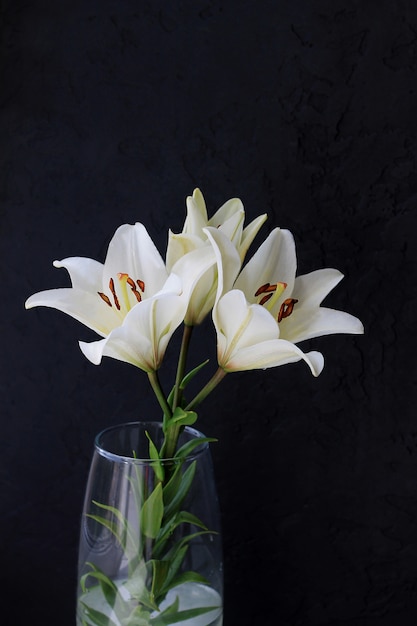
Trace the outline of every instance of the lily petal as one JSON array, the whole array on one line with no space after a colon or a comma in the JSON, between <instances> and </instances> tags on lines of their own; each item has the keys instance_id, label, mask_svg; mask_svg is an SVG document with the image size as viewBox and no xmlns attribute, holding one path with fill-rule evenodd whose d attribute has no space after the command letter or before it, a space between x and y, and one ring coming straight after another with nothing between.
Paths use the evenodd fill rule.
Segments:
<instances>
[{"instance_id":1,"label":"lily petal","mask_svg":"<svg viewBox=\"0 0 417 626\"><path fill-rule=\"evenodd\" d=\"M176 263L181 257L208 244L208 229L221 233L224 238L229 240L229 244L236 250L232 253L220 244L216 247L225 249L228 256L228 271L221 269L221 275L224 285L229 285L229 277L233 272L233 280L238 275L231 269L236 259L239 269L250 244L265 220L267 215L260 216L244 229L245 212L241 199L233 198L227 201L208 220L206 204L201 192L197 187L191 196L186 197L187 215L182 233L176 234L169 232L166 260L167 269L173 272ZM217 279L217 268L210 268L201 276L199 284L194 289L185 321L186 325L193 325L200 324L213 306L215 299L224 290L225 286L218 288ZM221 259L217 259L217 266L222 267ZM233 264L229 259L233 255Z\"/></svg>"},{"instance_id":2,"label":"lily petal","mask_svg":"<svg viewBox=\"0 0 417 626\"><path fill-rule=\"evenodd\" d=\"M217 228L226 222L236 214L244 217L244 209L242 201L238 198L232 198L225 202L214 214L208 221L205 225L206 226Z\"/></svg>"},{"instance_id":3,"label":"lily petal","mask_svg":"<svg viewBox=\"0 0 417 626\"><path fill-rule=\"evenodd\" d=\"M302 275L296 277L292 293L292 297L296 298L307 308L312 308L320 305L324 299L337 285L343 278L343 274L338 270L330 268L324 268Z\"/></svg>"},{"instance_id":4,"label":"lily petal","mask_svg":"<svg viewBox=\"0 0 417 626\"><path fill-rule=\"evenodd\" d=\"M362 334L364 330L363 325L359 319L345 312L319 306L328 293L343 279L343 274L336 269L326 268L309 273L296 278L292 296L298 302L290 316L281 320L280 324L281 336L286 339L295 343L320 336L339 333L356 334Z\"/></svg>"},{"instance_id":5,"label":"lily petal","mask_svg":"<svg viewBox=\"0 0 417 626\"><path fill-rule=\"evenodd\" d=\"M175 234L170 229L168 237L168 243L166 255L166 266L168 271L171 271L175 263L183 256L204 245L200 237L195 235Z\"/></svg>"},{"instance_id":6,"label":"lily petal","mask_svg":"<svg viewBox=\"0 0 417 626\"><path fill-rule=\"evenodd\" d=\"M137 222L134 226L127 224L118 227L109 245L103 272L103 289L107 289L110 279L115 279L120 273L129 275L134 281L141 280L145 285L146 297L151 297L158 291L164 283L168 275L164 261L143 224ZM130 297L132 306L136 303L132 293Z\"/></svg>"},{"instance_id":7,"label":"lily petal","mask_svg":"<svg viewBox=\"0 0 417 626\"><path fill-rule=\"evenodd\" d=\"M296 346L292 343L281 339L274 339L259 343L255 346L250 346L241 350L230 359L227 364L226 371L242 371L256 369L265 369L279 366L304 360L309 367L313 375L317 377L321 372L324 366L324 359L322 354L316 351L312 351L308 353L304 353Z\"/></svg>"},{"instance_id":8,"label":"lily petal","mask_svg":"<svg viewBox=\"0 0 417 626\"><path fill-rule=\"evenodd\" d=\"M218 226L218 230L222 231L230 240L236 247L241 244L240 243L243 231L243 226L245 214L243 208L239 211L234 213L233 215ZM210 220L208 226L211 227Z\"/></svg>"},{"instance_id":9,"label":"lily petal","mask_svg":"<svg viewBox=\"0 0 417 626\"><path fill-rule=\"evenodd\" d=\"M309 339L321 336L333 334L362 334L364 331L363 325L359 319L348 313L342 311L321 307L312 308L300 307L298 310L294 309L294 311L288 319L283 319L280 323L281 336L289 341L296 343Z\"/></svg>"},{"instance_id":10,"label":"lily petal","mask_svg":"<svg viewBox=\"0 0 417 626\"><path fill-rule=\"evenodd\" d=\"M93 362L99 362L104 351L108 353L114 348L107 347L109 338L133 309L155 295L160 293L163 288L167 292L172 291L174 279L169 276L162 258L142 224L133 225L125 224L118 228L110 242L105 262L104 264L84 257L71 257L53 263L55 267L68 269L73 288L54 289L33 294L25 303L26 308L45 306L57 309L71 316L93 330L104 339L88 346L84 351ZM127 354L126 361L133 362L128 351L118 346L118 358L124 361L123 354ZM185 294L182 300L182 311L186 310L184 303ZM195 271L201 271L200 265L196 264ZM182 284L177 277L177 286ZM146 337L141 341L146 345Z\"/></svg>"},{"instance_id":11,"label":"lily petal","mask_svg":"<svg viewBox=\"0 0 417 626\"><path fill-rule=\"evenodd\" d=\"M57 268L64 268L67 270L70 277L73 288L85 291L89 291L96 292L102 289L102 284L103 264L93 259L82 257L70 257L59 261L57 260L53 262L53 266Z\"/></svg>"},{"instance_id":12,"label":"lily petal","mask_svg":"<svg viewBox=\"0 0 417 626\"><path fill-rule=\"evenodd\" d=\"M199 235L203 227L206 227L208 219L206 205L203 195L197 187L192 194L194 195L186 197L187 216L184 224L183 233L190 235Z\"/></svg>"},{"instance_id":13,"label":"lily petal","mask_svg":"<svg viewBox=\"0 0 417 626\"><path fill-rule=\"evenodd\" d=\"M25 305L26 309L42 306L56 309L69 315L86 326L104 337L109 333L114 326L121 323L121 317L115 308L106 306L104 302L97 296L97 292L92 293L78 289L66 288L60 288L39 292L31 296L26 300Z\"/></svg>"},{"instance_id":14,"label":"lily petal","mask_svg":"<svg viewBox=\"0 0 417 626\"><path fill-rule=\"evenodd\" d=\"M212 266L201 276L198 282L195 286L189 301L189 305L187 311L184 321L188 326L195 326L201 324L207 315L211 310L214 304L216 296L217 276L217 271L216 267Z\"/></svg>"},{"instance_id":15,"label":"lily petal","mask_svg":"<svg viewBox=\"0 0 417 626\"><path fill-rule=\"evenodd\" d=\"M247 253L249 248L260 229L265 222L267 218L267 214L263 214L254 219L248 226L244 228L240 244L238 248L242 263Z\"/></svg>"},{"instance_id":16,"label":"lily petal","mask_svg":"<svg viewBox=\"0 0 417 626\"><path fill-rule=\"evenodd\" d=\"M279 338L279 325L265 308L257 304L249 304L241 291L233 289L220 298L213 311L213 320L216 328L218 341L218 364L227 372L257 369L264 369L303 360L308 364L314 376L318 376L323 369L324 361L322 354L314 351L306 354L291 342Z\"/></svg>"},{"instance_id":17,"label":"lily petal","mask_svg":"<svg viewBox=\"0 0 417 626\"><path fill-rule=\"evenodd\" d=\"M293 288L294 284L297 264L294 239L290 231L283 229L275 228L261 245L239 274L234 286L244 292L249 302L257 303L258 297L254 295L262 285L272 283L285 283L287 287L281 296L274 301L270 311L272 315L276 318L282 303Z\"/></svg>"},{"instance_id":18,"label":"lily petal","mask_svg":"<svg viewBox=\"0 0 417 626\"><path fill-rule=\"evenodd\" d=\"M211 227L204 230L214 250L217 266L218 277L217 284L217 290L216 301L218 301L222 294L231 289L241 267L241 262L239 254L235 247L225 234L218 229Z\"/></svg>"},{"instance_id":19,"label":"lily petal","mask_svg":"<svg viewBox=\"0 0 417 626\"><path fill-rule=\"evenodd\" d=\"M188 299L188 306L184 321L188 325L192 326L201 323L213 306L215 300L217 279L216 258L212 247L207 242L206 244L181 257L174 265L172 269L173 273L181 278L183 286L184 293Z\"/></svg>"},{"instance_id":20,"label":"lily petal","mask_svg":"<svg viewBox=\"0 0 417 626\"><path fill-rule=\"evenodd\" d=\"M84 355L94 364L100 364L103 356L108 356L132 364L147 372L155 371L160 367L168 344L173 334L183 320L187 305L187 300L183 294L167 293L161 293L140 303L129 312L122 325L112 330L108 337L100 341L90 343L80 342L80 347Z\"/></svg>"},{"instance_id":21,"label":"lily petal","mask_svg":"<svg viewBox=\"0 0 417 626\"><path fill-rule=\"evenodd\" d=\"M221 297L213 311L213 320L216 328L218 340L218 361L222 368L227 369L227 364L233 355L246 348L279 336L279 327L271 315L261 305L249 305L243 293L238 290L231 290Z\"/></svg>"}]
</instances>

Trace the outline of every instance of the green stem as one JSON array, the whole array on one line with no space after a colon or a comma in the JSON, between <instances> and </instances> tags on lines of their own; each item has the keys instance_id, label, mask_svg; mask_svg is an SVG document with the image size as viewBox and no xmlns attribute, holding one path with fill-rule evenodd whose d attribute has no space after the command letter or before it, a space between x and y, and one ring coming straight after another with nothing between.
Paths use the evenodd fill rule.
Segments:
<instances>
[{"instance_id":1,"label":"green stem","mask_svg":"<svg viewBox=\"0 0 417 626\"><path fill-rule=\"evenodd\" d=\"M193 329L194 326L184 325L184 329L178 362L172 406L172 411L173 413L181 400L181 386L180 386L184 376L189 346ZM167 430L161 452L163 458L172 458L176 451L178 440L181 430L181 425L175 425Z\"/></svg>"},{"instance_id":2,"label":"green stem","mask_svg":"<svg viewBox=\"0 0 417 626\"><path fill-rule=\"evenodd\" d=\"M173 412L178 405L180 399L180 386L184 376L188 351L188 350L194 326L184 325L184 328L177 369L173 402L172 408Z\"/></svg>"},{"instance_id":3,"label":"green stem","mask_svg":"<svg viewBox=\"0 0 417 626\"><path fill-rule=\"evenodd\" d=\"M213 390L220 382L223 379L227 372L220 367L219 367L213 376L203 388L185 408L184 410L188 411L193 409L205 399Z\"/></svg>"},{"instance_id":4,"label":"green stem","mask_svg":"<svg viewBox=\"0 0 417 626\"><path fill-rule=\"evenodd\" d=\"M178 440L180 432L180 427L175 425L168 429L165 434L165 438L164 443L161 449L161 454L162 458L167 459L173 458L175 454Z\"/></svg>"},{"instance_id":5,"label":"green stem","mask_svg":"<svg viewBox=\"0 0 417 626\"><path fill-rule=\"evenodd\" d=\"M151 385L158 401L160 405L165 416L168 418L172 417L172 412L161 386L160 383L157 372L153 371L148 373L148 377Z\"/></svg>"}]
</instances>

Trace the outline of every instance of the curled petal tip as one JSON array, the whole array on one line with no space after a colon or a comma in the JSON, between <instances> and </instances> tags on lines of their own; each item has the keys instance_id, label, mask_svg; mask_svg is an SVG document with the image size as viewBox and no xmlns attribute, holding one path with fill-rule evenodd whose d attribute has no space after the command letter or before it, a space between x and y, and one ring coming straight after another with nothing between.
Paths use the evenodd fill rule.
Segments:
<instances>
[{"instance_id":1,"label":"curled petal tip","mask_svg":"<svg viewBox=\"0 0 417 626\"><path fill-rule=\"evenodd\" d=\"M92 364L97 365L101 364L103 354L102 352L102 348L100 349L98 344L103 344L102 341L87 343L89 342L79 341L79 346L81 351L84 355Z\"/></svg>"},{"instance_id":2,"label":"curled petal tip","mask_svg":"<svg viewBox=\"0 0 417 626\"><path fill-rule=\"evenodd\" d=\"M306 360L314 377L318 377L323 370L324 366L324 357L322 353L317 351L313 351L306 354Z\"/></svg>"}]
</instances>

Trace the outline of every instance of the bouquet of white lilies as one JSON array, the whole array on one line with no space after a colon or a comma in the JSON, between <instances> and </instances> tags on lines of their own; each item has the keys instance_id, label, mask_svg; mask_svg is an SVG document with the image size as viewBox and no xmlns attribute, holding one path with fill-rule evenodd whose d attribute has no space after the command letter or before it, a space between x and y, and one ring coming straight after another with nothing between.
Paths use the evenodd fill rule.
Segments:
<instances>
[{"instance_id":1,"label":"bouquet of white lilies","mask_svg":"<svg viewBox=\"0 0 417 626\"><path fill-rule=\"evenodd\" d=\"M110 243L104 264L88 258L72 257L53 262L55 267L68 269L73 288L54 289L33 294L26 302L26 307L47 306L63 311L95 331L103 339L90 343L80 342L81 351L93 364L100 364L103 355L127 362L146 371L164 413L170 415L180 405L188 345L193 327L199 325L211 310L217 336L218 369L196 397L187 404L186 410L194 409L219 382L226 373L254 369L264 369L304 360L317 377L324 367L323 355L316 351L304 352L295 344L318 336L339 333L361 334L364 330L361 322L350 314L320 306L323 300L344 276L336 269L322 269L296 277L297 262L294 238L288 230L275 228L245 265L244 261L248 249L268 216L261 215L244 228L245 211L240 199L229 199L209 220L203 194L196 188L192 196L187 198L187 215L182 233L176 234L169 231L166 260L162 258L143 224L123 225L118 228ZM162 363L167 346L174 332L182 323L185 327L172 407L160 387L157 373Z\"/></svg>"},{"instance_id":2,"label":"bouquet of white lilies","mask_svg":"<svg viewBox=\"0 0 417 626\"><path fill-rule=\"evenodd\" d=\"M245 210L240 199L229 199L209 220L204 199L198 188L187 199L187 216L181 234L169 231L165 261L158 251L143 224L123 225L118 228L110 243L104 264L88 258L72 257L53 262L56 267L67 269L73 287L38 292L27 300L26 307L47 306L65 312L96 332L102 338L89 343L80 341L81 352L95 365L105 356L129 363L146 372L161 408L164 439L159 447L149 437L149 454L155 476L151 488L143 489L138 478L133 489L138 494L147 493L146 500L137 507L142 526L137 542L140 547L131 550L123 537L131 525L120 509L95 501L96 512L89 516L116 536L130 566L123 593L129 590L129 602L122 601L121 588L93 563L86 563L91 569L81 576L81 625L162 626L200 617L214 609L212 605L181 609L178 597L164 610L160 606L168 591L185 583L205 584L200 573L181 570L186 551L194 538L210 531L200 519L181 508L192 483L192 469L184 471L182 467L186 454L202 443L203 439L181 445L179 438L183 431L197 421L196 408L229 372L264 369L304 360L314 376L319 376L324 364L323 354L316 351L303 352L297 343L322 335L337 333L363 333L363 326L357 318L345 312L322 307L321 302L343 277L336 269L321 269L296 277L297 262L294 238L288 230L274 228L245 264L246 255L267 216L263 214L244 227ZM193 398L186 398L185 390L191 379L201 375L207 360L190 369L187 360L193 328L201 323L211 311L217 338L217 366ZM158 373L171 337L182 324L183 332L175 379L168 393L162 387ZM92 604L86 581L95 578L102 597L101 604ZM190 523L197 531L170 543L173 530ZM134 534L129 529L130 545Z\"/></svg>"}]
</instances>

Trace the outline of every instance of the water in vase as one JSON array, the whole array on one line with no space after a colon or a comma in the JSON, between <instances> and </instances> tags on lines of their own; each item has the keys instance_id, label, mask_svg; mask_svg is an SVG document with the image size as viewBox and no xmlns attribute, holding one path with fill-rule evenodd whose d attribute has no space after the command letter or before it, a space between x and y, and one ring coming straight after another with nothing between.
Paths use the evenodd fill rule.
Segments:
<instances>
[{"instance_id":1,"label":"water in vase","mask_svg":"<svg viewBox=\"0 0 417 626\"><path fill-rule=\"evenodd\" d=\"M222 626L222 602L221 597L217 591L206 585L195 583L185 583L170 590L160 606L161 612L174 602L177 597L179 601L178 611L182 611L204 607L213 607L213 609L201 615L180 621L175 621L175 626ZM108 626L122 626L117 616L117 607L111 608L107 603L99 587L93 587L80 599L88 609L99 612L108 618ZM77 619L77 626L89 625L88 616L82 615L79 604ZM132 599L122 584L118 583L120 597L124 597L125 603L130 603ZM156 617L159 613L153 612L151 618Z\"/></svg>"}]
</instances>

